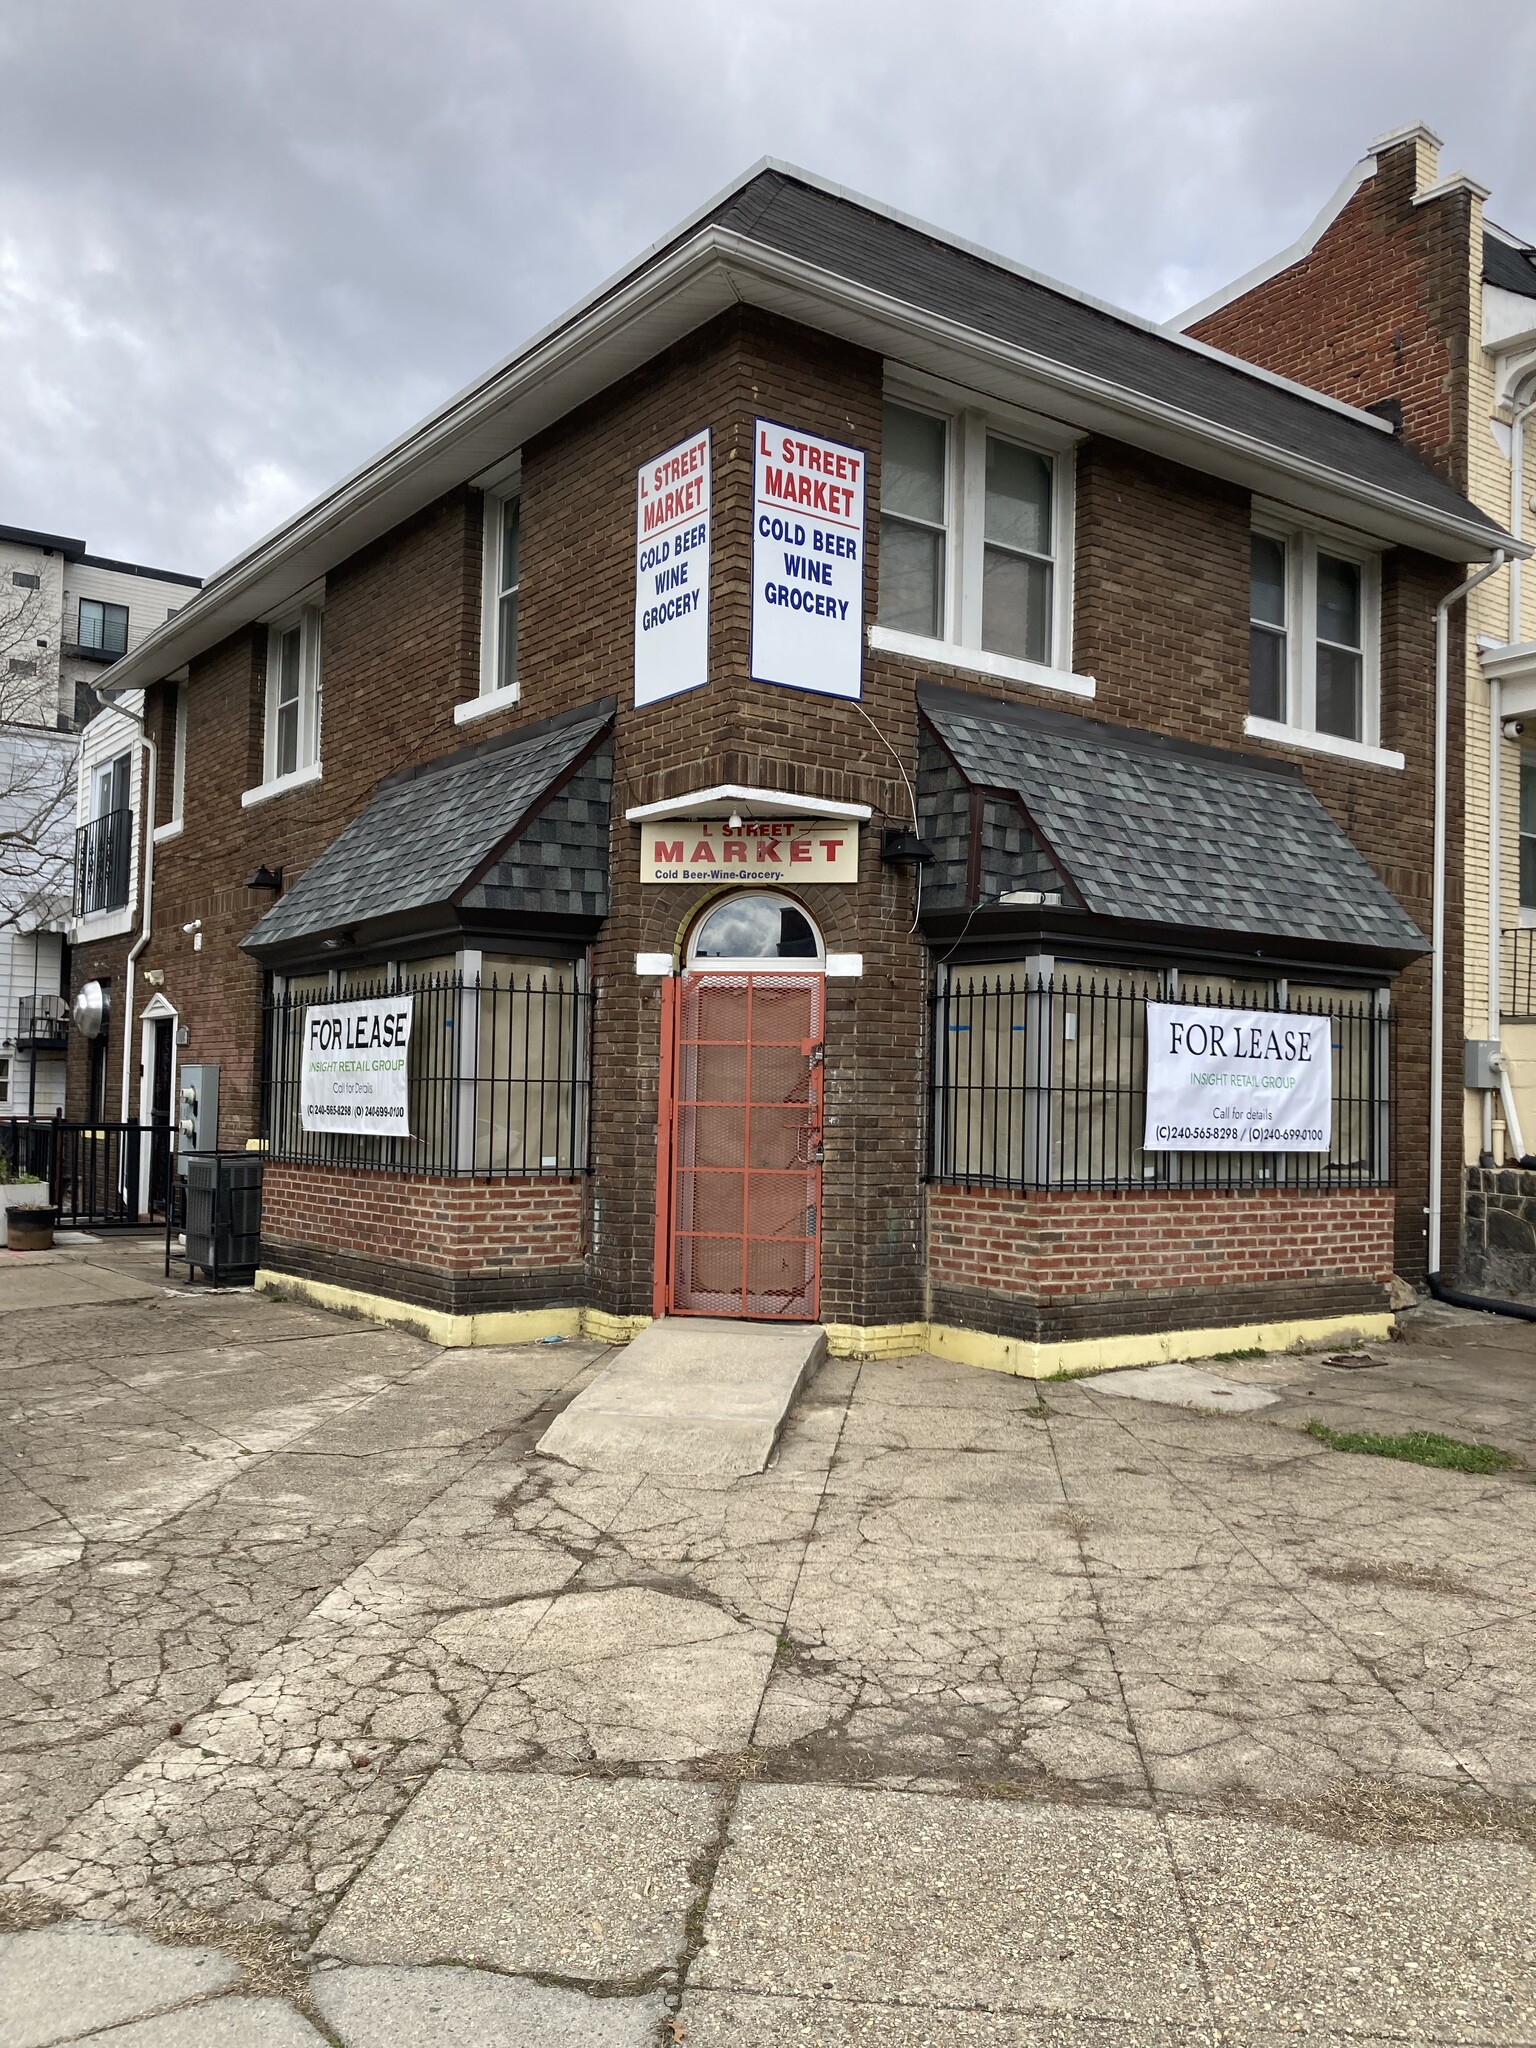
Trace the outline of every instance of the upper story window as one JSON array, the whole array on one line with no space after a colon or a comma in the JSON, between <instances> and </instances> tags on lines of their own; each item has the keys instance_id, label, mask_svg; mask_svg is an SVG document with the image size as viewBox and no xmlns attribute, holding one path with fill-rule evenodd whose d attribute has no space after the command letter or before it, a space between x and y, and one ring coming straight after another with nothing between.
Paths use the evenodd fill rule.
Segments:
<instances>
[{"instance_id":1,"label":"upper story window","mask_svg":"<svg viewBox=\"0 0 1536 2048\"><path fill-rule=\"evenodd\" d=\"M1319 747L1323 750L1376 757L1383 765L1402 766L1402 757L1381 749L1378 656L1379 564L1376 558L1305 531L1256 530L1251 537L1248 730L1259 736Z\"/></svg>"},{"instance_id":2,"label":"upper story window","mask_svg":"<svg viewBox=\"0 0 1536 2048\"><path fill-rule=\"evenodd\" d=\"M884 410L881 485L879 609L873 644L961 667L1091 694L1091 681L1070 676L1070 580L1062 552L1071 530L1071 462L1067 452L1039 447L978 411L948 413L891 401ZM902 644L913 640L930 643L924 649Z\"/></svg>"},{"instance_id":3,"label":"upper story window","mask_svg":"<svg viewBox=\"0 0 1536 2048\"><path fill-rule=\"evenodd\" d=\"M1520 767L1519 800L1519 901L1523 924L1536 922L1536 759L1523 758Z\"/></svg>"},{"instance_id":4,"label":"upper story window","mask_svg":"<svg viewBox=\"0 0 1536 2048\"><path fill-rule=\"evenodd\" d=\"M129 611L126 606L83 597L79 602L78 643L79 647L120 656L127 651Z\"/></svg>"},{"instance_id":5,"label":"upper story window","mask_svg":"<svg viewBox=\"0 0 1536 2048\"><path fill-rule=\"evenodd\" d=\"M269 627L264 777L269 784L317 765L320 755L321 695L321 612L311 605Z\"/></svg>"}]
</instances>

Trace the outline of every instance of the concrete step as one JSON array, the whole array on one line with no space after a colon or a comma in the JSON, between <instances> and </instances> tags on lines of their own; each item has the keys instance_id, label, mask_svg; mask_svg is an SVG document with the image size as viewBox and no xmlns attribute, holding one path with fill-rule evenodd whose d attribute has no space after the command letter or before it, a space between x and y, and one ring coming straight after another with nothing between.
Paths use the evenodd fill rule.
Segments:
<instances>
[{"instance_id":1,"label":"concrete step","mask_svg":"<svg viewBox=\"0 0 1536 2048\"><path fill-rule=\"evenodd\" d=\"M651 1471L700 1484L719 1484L765 1469L795 1396L826 1354L826 1333L820 1325L703 1318L664 1318L643 1329L560 1415L540 1439L539 1451L587 1469Z\"/></svg>"}]
</instances>

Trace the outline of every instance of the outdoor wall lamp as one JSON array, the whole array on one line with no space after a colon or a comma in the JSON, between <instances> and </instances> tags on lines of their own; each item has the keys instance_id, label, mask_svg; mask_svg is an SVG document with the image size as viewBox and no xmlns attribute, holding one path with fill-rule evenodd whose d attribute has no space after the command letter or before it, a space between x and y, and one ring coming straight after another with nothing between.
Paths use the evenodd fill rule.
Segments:
<instances>
[{"instance_id":1,"label":"outdoor wall lamp","mask_svg":"<svg viewBox=\"0 0 1536 2048\"><path fill-rule=\"evenodd\" d=\"M913 828L904 826L888 826L883 829L880 857L883 863L891 865L919 867L932 863L935 857L931 847Z\"/></svg>"},{"instance_id":2,"label":"outdoor wall lamp","mask_svg":"<svg viewBox=\"0 0 1536 2048\"><path fill-rule=\"evenodd\" d=\"M281 865L272 866L262 863L248 880L245 886L249 889L258 890L267 890L280 893L282 889L283 869Z\"/></svg>"}]
</instances>

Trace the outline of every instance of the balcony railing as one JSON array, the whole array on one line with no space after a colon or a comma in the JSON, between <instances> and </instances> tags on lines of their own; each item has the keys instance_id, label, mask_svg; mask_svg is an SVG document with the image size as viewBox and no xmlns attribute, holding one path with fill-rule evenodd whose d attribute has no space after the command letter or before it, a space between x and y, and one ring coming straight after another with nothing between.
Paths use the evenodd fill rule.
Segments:
<instances>
[{"instance_id":1,"label":"balcony railing","mask_svg":"<svg viewBox=\"0 0 1536 2048\"><path fill-rule=\"evenodd\" d=\"M125 908L129 901L130 855L132 840L132 812L126 808L104 814L77 829L76 842L74 912L77 917Z\"/></svg>"},{"instance_id":2,"label":"balcony railing","mask_svg":"<svg viewBox=\"0 0 1536 2048\"><path fill-rule=\"evenodd\" d=\"M69 1008L66 998L58 994L27 995L19 997L16 1042L19 1051L64 1051L67 1047Z\"/></svg>"},{"instance_id":3,"label":"balcony railing","mask_svg":"<svg viewBox=\"0 0 1536 2048\"><path fill-rule=\"evenodd\" d=\"M1508 928L1502 934L1501 961L1502 1014L1508 1019L1536 1019L1536 928Z\"/></svg>"}]
</instances>

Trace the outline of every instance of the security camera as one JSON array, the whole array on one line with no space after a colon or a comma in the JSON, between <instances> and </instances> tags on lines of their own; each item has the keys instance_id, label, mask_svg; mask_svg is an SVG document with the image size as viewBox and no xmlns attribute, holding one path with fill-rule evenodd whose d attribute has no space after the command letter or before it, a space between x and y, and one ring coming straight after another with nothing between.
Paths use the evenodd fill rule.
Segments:
<instances>
[{"instance_id":1,"label":"security camera","mask_svg":"<svg viewBox=\"0 0 1536 2048\"><path fill-rule=\"evenodd\" d=\"M1504 738L1509 741L1518 741L1522 738L1525 728L1525 721L1520 718L1508 718L1502 721L1501 729Z\"/></svg>"},{"instance_id":2,"label":"security camera","mask_svg":"<svg viewBox=\"0 0 1536 2048\"><path fill-rule=\"evenodd\" d=\"M192 934L201 930L202 924L202 919L197 919L182 925L182 929L185 934Z\"/></svg>"}]
</instances>

